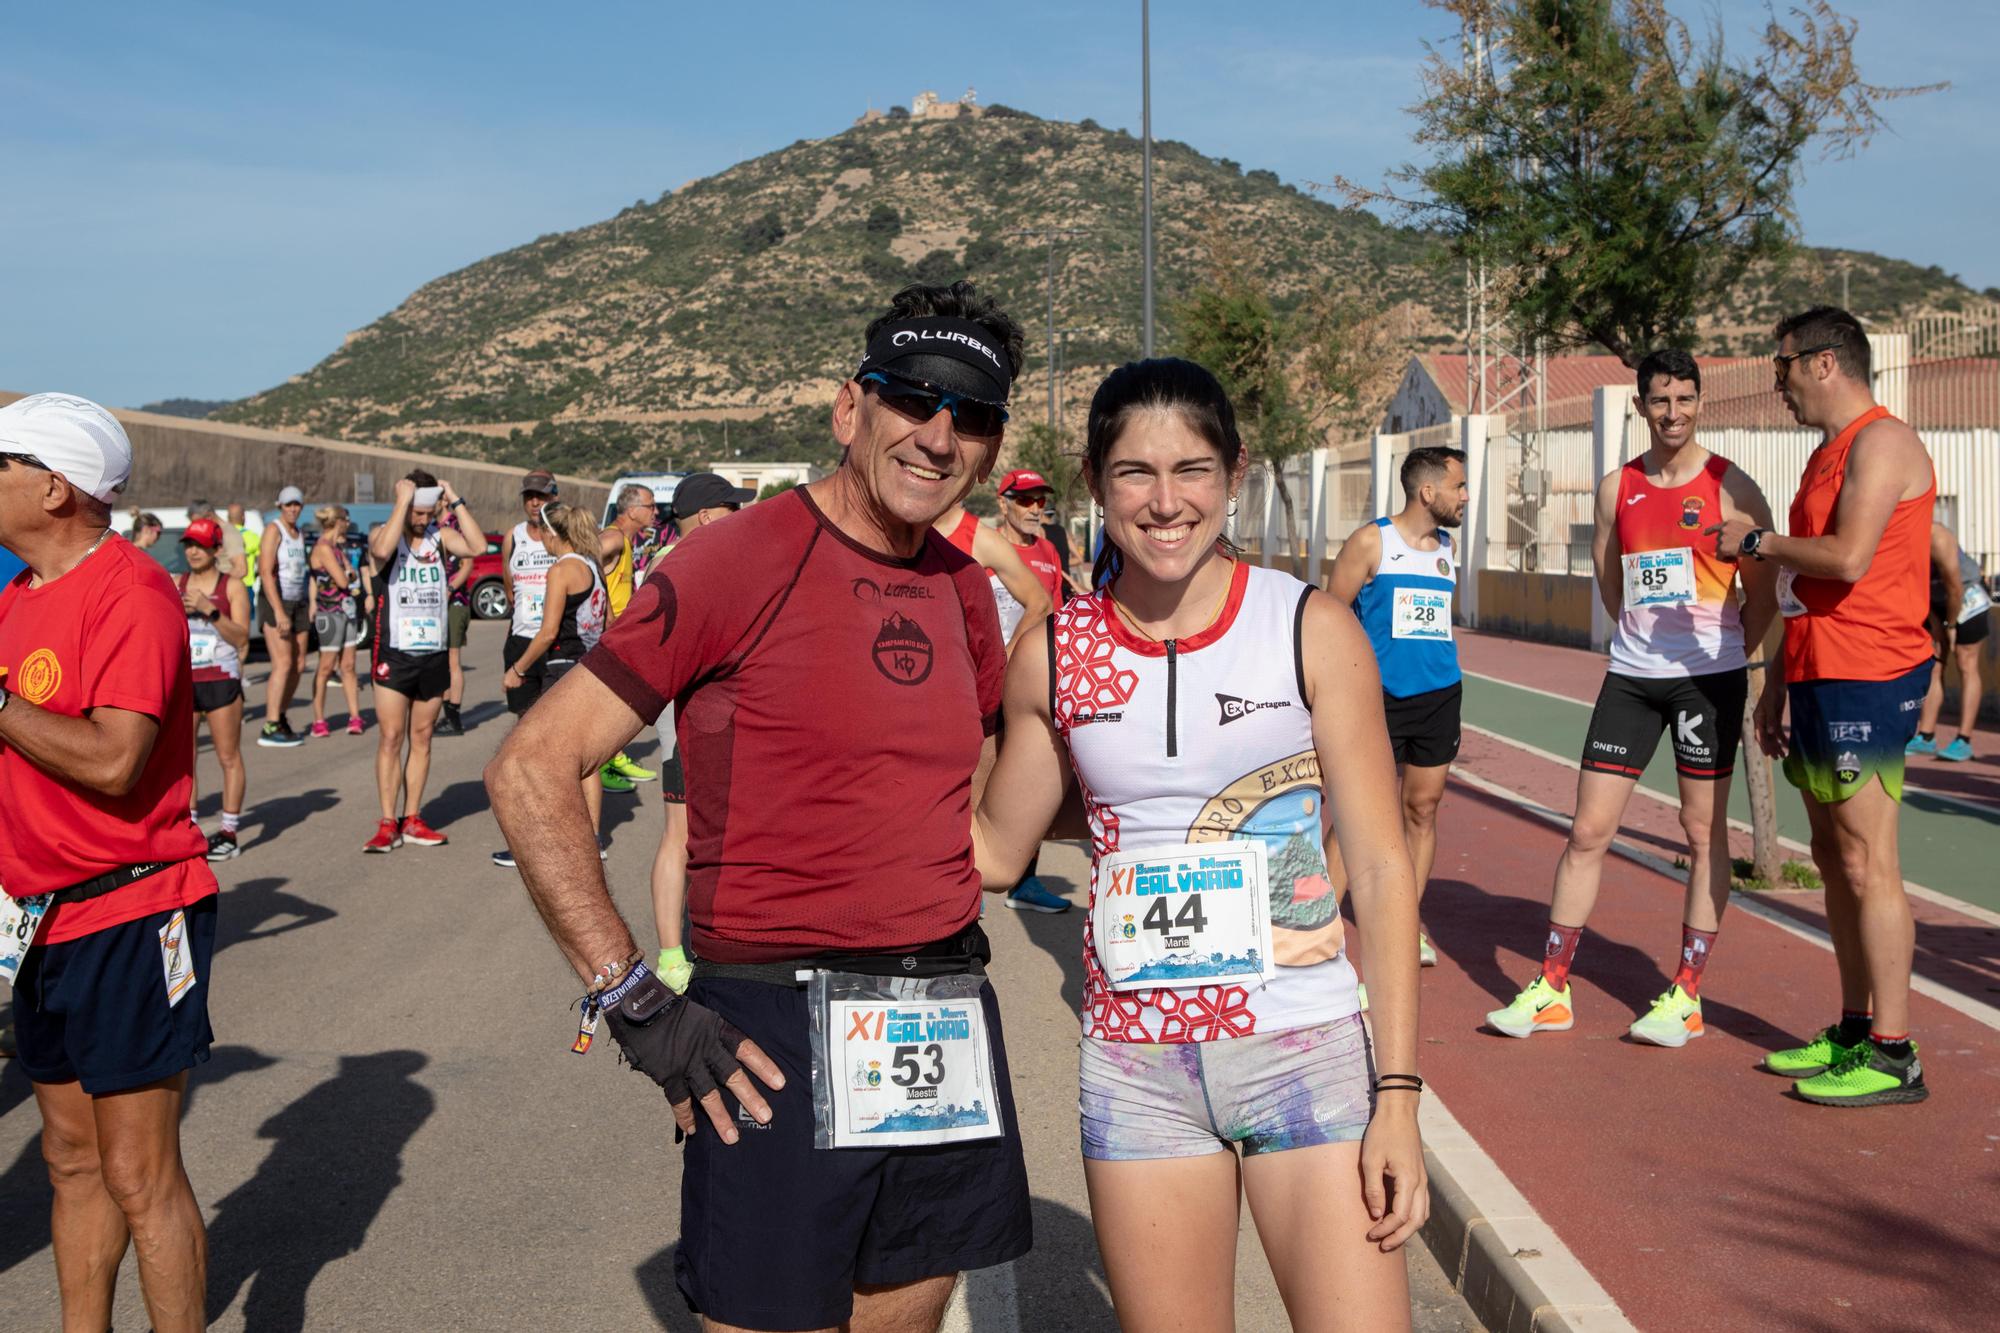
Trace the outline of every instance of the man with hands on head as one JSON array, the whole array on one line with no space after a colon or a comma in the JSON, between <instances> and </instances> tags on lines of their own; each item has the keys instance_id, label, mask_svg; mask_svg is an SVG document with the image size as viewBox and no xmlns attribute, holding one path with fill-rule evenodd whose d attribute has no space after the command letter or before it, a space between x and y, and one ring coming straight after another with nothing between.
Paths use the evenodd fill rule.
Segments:
<instances>
[{"instance_id":1,"label":"man with hands on head","mask_svg":"<svg viewBox=\"0 0 2000 1333\"><path fill-rule=\"evenodd\" d=\"M1002 444L1006 399L1023 354L1020 327L964 282L906 288L870 326L862 362L837 395L830 425L844 457L834 474L684 536L581 665L524 717L485 773L489 792L531 896L561 950L631 1063L663 1087L686 1139L676 1274L684 1298L716 1328L935 1328L959 1271L1018 1258L1031 1244L1027 1183L983 935L970 836L973 774L997 725L1005 654L984 572L930 530L994 465ZM919 1082L986 1069L972 1133L919 1149L844 1141L835 1111L852 1103L845 1076L816 1091L810 1073L813 1020L832 984L886 985L964 988L948 1040L978 1054L946 1071L927 1058L907 1073ZM652 971L607 892L579 782L660 714L673 698L689 797L688 892L694 979L679 997ZM842 1073L890 1058L867 1027L823 1027Z\"/></svg>"},{"instance_id":2,"label":"man with hands on head","mask_svg":"<svg viewBox=\"0 0 2000 1333\"><path fill-rule=\"evenodd\" d=\"M1808 458L1784 535L1738 516L1706 529L1720 558L1775 563L1784 625L1784 679L1771 672L1754 713L1758 740L1768 755L1783 756L1785 777L1801 792L1811 826L1812 857L1824 881L1841 993L1841 1018L1801 1047L1769 1053L1764 1068L1797 1080L1792 1091L1803 1100L1837 1107L1919 1102L1929 1095L1908 1022L1914 927L1900 871L1898 827L1905 747L1914 734L1931 673L1934 643L1926 622L1936 480L1931 458L1915 431L1874 401L1869 341L1858 320L1845 310L1819 306L1783 320L1776 328L1775 387L1795 419L1826 437Z\"/></svg>"},{"instance_id":3,"label":"man with hands on head","mask_svg":"<svg viewBox=\"0 0 2000 1333\"><path fill-rule=\"evenodd\" d=\"M433 732L450 681L447 640L449 557L472 558L485 550L485 534L463 498L426 471L416 470L396 483L393 513L369 536L370 555L376 566L379 603L374 626L372 666L379 727L376 772L381 816L376 833L363 847L364 852L388 853L408 842L422 846L444 845L446 837L423 821L419 810L428 773ZM446 512L456 517L455 528L440 523ZM398 792L402 794L402 817L397 816Z\"/></svg>"}]
</instances>

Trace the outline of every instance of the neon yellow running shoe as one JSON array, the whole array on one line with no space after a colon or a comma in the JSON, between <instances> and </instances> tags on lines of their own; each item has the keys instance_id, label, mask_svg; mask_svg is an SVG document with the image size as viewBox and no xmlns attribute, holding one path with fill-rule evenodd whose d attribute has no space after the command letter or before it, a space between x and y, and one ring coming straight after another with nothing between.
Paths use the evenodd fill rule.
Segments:
<instances>
[{"instance_id":1,"label":"neon yellow running shoe","mask_svg":"<svg viewBox=\"0 0 2000 1333\"><path fill-rule=\"evenodd\" d=\"M1866 1036L1858 1045L1849 1045L1840 1039L1840 1029L1836 1026L1829 1026L1820 1032L1803 1047L1769 1052L1761 1065L1768 1072L1795 1079L1810 1078L1844 1062L1851 1052L1868 1044Z\"/></svg>"},{"instance_id":2,"label":"neon yellow running shoe","mask_svg":"<svg viewBox=\"0 0 2000 1333\"><path fill-rule=\"evenodd\" d=\"M607 767L622 777L633 782L645 782L657 780L657 773L638 764L621 751L610 760Z\"/></svg>"},{"instance_id":3,"label":"neon yellow running shoe","mask_svg":"<svg viewBox=\"0 0 2000 1333\"><path fill-rule=\"evenodd\" d=\"M1437 965L1438 959L1437 953L1427 934L1420 931L1419 938L1419 961L1420 967L1432 967Z\"/></svg>"},{"instance_id":4,"label":"neon yellow running shoe","mask_svg":"<svg viewBox=\"0 0 2000 1333\"><path fill-rule=\"evenodd\" d=\"M1677 984L1656 999L1649 1012L1631 1025L1627 1032L1634 1040L1669 1048L1678 1048L1705 1033L1699 997L1689 995Z\"/></svg>"},{"instance_id":5,"label":"neon yellow running shoe","mask_svg":"<svg viewBox=\"0 0 2000 1333\"><path fill-rule=\"evenodd\" d=\"M1574 1025L1574 1015L1570 987L1566 985L1560 992L1556 990L1540 974L1505 1008L1490 1012L1486 1016L1487 1024L1507 1036L1526 1038L1538 1031L1567 1031Z\"/></svg>"},{"instance_id":6,"label":"neon yellow running shoe","mask_svg":"<svg viewBox=\"0 0 2000 1333\"><path fill-rule=\"evenodd\" d=\"M1793 1091L1805 1101L1828 1106L1865 1107L1920 1102L1928 1097L1916 1044L1912 1041L1909 1054L1899 1059L1887 1054L1870 1040L1849 1050L1841 1063L1818 1075L1795 1083Z\"/></svg>"},{"instance_id":7,"label":"neon yellow running shoe","mask_svg":"<svg viewBox=\"0 0 2000 1333\"><path fill-rule=\"evenodd\" d=\"M604 791L614 793L629 793L636 790L636 784L617 771L611 764L607 763L600 770L600 780Z\"/></svg>"}]
</instances>

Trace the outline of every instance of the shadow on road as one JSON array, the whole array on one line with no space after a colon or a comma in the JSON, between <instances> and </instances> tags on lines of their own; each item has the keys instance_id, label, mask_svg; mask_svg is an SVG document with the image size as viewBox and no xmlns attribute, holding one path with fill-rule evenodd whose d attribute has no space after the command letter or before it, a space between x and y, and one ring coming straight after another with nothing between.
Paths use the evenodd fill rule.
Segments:
<instances>
[{"instance_id":1,"label":"shadow on road","mask_svg":"<svg viewBox=\"0 0 2000 1333\"><path fill-rule=\"evenodd\" d=\"M256 840L248 845L252 850L276 840L289 830L312 816L330 811L341 803L339 794L332 788L318 787L290 796L258 801L249 813L249 820L258 830Z\"/></svg>"},{"instance_id":2,"label":"shadow on road","mask_svg":"<svg viewBox=\"0 0 2000 1333\"><path fill-rule=\"evenodd\" d=\"M218 1203L209 1230L208 1314L212 1322L232 1305L247 1283L242 1319L248 1329L303 1329L307 1292L322 1268L360 1248L375 1217L402 1181L403 1148L435 1110L436 1098L413 1077L429 1063L426 1056L407 1049L341 1058L339 1071L262 1124L257 1133L276 1142L254 1177Z\"/></svg>"},{"instance_id":3,"label":"shadow on road","mask_svg":"<svg viewBox=\"0 0 2000 1333\"><path fill-rule=\"evenodd\" d=\"M282 878L258 878L224 888L218 924L217 953L239 943L269 938L334 919L338 914L335 910L283 890L290 880Z\"/></svg>"},{"instance_id":4,"label":"shadow on road","mask_svg":"<svg viewBox=\"0 0 2000 1333\"><path fill-rule=\"evenodd\" d=\"M12 1165L0 1177L0 1274L50 1247L50 1211L53 1195L42 1156L39 1130L26 1141ZM257 1072L278 1062L273 1058L244 1046L215 1046L208 1061L192 1070L181 1110L184 1120L202 1087L217 1083L239 1074ZM32 1096L32 1085L16 1064L0 1065L0 1116Z\"/></svg>"},{"instance_id":5,"label":"shadow on road","mask_svg":"<svg viewBox=\"0 0 2000 1333\"><path fill-rule=\"evenodd\" d=\"M1029 938L1056 961L1063 974L1061 994L1066 1007L1073 1013L1081 1010L1085 973L1083 957L1083 915L1088 901L1087 886L1077 884L1061 876L1038 870L1037 874L1046 889L1071 901L1072 910L1057 914L1020 911L1025 931ZM984 894L985 911L1014 911L1006 906L1003 894Z\"/></svg>"},{"instance_id":6,"label":"shadow on road","mask_svg":"<svg viewBox=\"0 0 2000 1333\"><path fill-rule=\"evenodd\" d=\"M1016 1333L1020 1329L1104 1330L1113 1333L1120 1327L1114 1316L1090 1218L1060 1203L1035 1196L1031 1201L1034 1233L1034 1249L1012 1264L1018 1318L1001 1303L980 1299L979 1289L996 1285L995 1279L972 1279L977 1285L966 1307L971 1333ZM669 1244L638 1266L634 1276L657 1321L672 1333L699 1333L701 1320L689 1312L674 1278L675 1246Z\"/></svg>"},{"instance_id":7,"label":"shadow on road","mask_svg":"<svg viewBox=\"0 0 2000 1333\"><path fill-rule=\"evenodd\" d=\"M490 804L482 781L477 779L456 781L428 798L423 804L423 813L428 822L441 830L447 829L457 821L473 815L486 815L490 818ZM496 825L492 831L497 840L498 830Z\"/></svg>"}]
</instances>

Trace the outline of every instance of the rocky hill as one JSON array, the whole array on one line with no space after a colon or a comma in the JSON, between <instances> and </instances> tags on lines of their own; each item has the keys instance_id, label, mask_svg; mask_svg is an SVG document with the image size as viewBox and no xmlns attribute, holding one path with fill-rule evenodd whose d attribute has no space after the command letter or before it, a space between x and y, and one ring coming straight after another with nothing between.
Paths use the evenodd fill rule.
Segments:
<instances>
[{"instance_id":1,"label":"rocky hill","mask_svg":"<svg viewBox=\"0 0 2000 1333\"><path fill-rule=\"evenodd\" d=\"M430 282L302 376L216 412L221 419L589 474L718 456L827 458L826 405L857 359L862 324L900 284L968 276L998 294L1029 331L1028 375L1017 389L1017 414L1040 419L1046 402L1047 242L1032 229L1083 228L1056 244L1056 326L1069 330L1065 419L1076 420L1102 370L1138 353L1140 143L1124 131L1045 120L997 106L953 119L875 119L823 140L803 140L573 232L548 235ZM1256 257L1281 300L1326 275L1385 310L1402 352L1451 346L1462 317L1461 287L1427 235L1329 204L1259 171L1165 140L1154 149L1159 345L1171 346L1173 301L1199 281L1215 238ZM1971 295L1944 273L1870 255L1850 255L1848 277L1855 307L1877 319ZM1809 253L1782 282L1762 282L1717 314L1713 351L1769 326L1769 311L1803 291L1838 294L1837 256Z\"/></svg>"}]
</instances>

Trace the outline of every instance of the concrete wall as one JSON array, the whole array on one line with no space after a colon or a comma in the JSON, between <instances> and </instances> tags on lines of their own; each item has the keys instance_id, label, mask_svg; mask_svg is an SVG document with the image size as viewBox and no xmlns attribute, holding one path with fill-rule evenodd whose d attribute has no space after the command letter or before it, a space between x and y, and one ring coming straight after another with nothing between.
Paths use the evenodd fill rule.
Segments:
<instances>
[{"instance_id":1,"label":"concrete wall","mask_svg":"<svg viewBox=\"0 0 2000 1333\"><path fill-rule=\"evenodd\" d=\"M1590 647L1595 580L1586 576L1528 573L1506 570L1483 569L1478 571L1479 629L1516 635L1535 640L1586 648Z\"/></svg>"},{"instance_id":2,"label":"concrete wall","mask_svg":"<svg viewBox=\"0 0 2000 1333\"><path fill-rule=\"evenodd\" d=\"M198 496L221 506L236 500L269 511L280 488L295 484L305 493L309 508L321 503L394 502L394 481L419 466L451 481L489 532L519 519L519 482L524 469L180 417L121 410L114 413L125 428L134 448L134 472L124 504L177 507ZM562 495L600 513L610 493L607 482L561 475ZM357 496L357 477L372 477L373 497ZM17 393L0 393L0 406L21 396Z\"/></svg>"}]
</instances>

